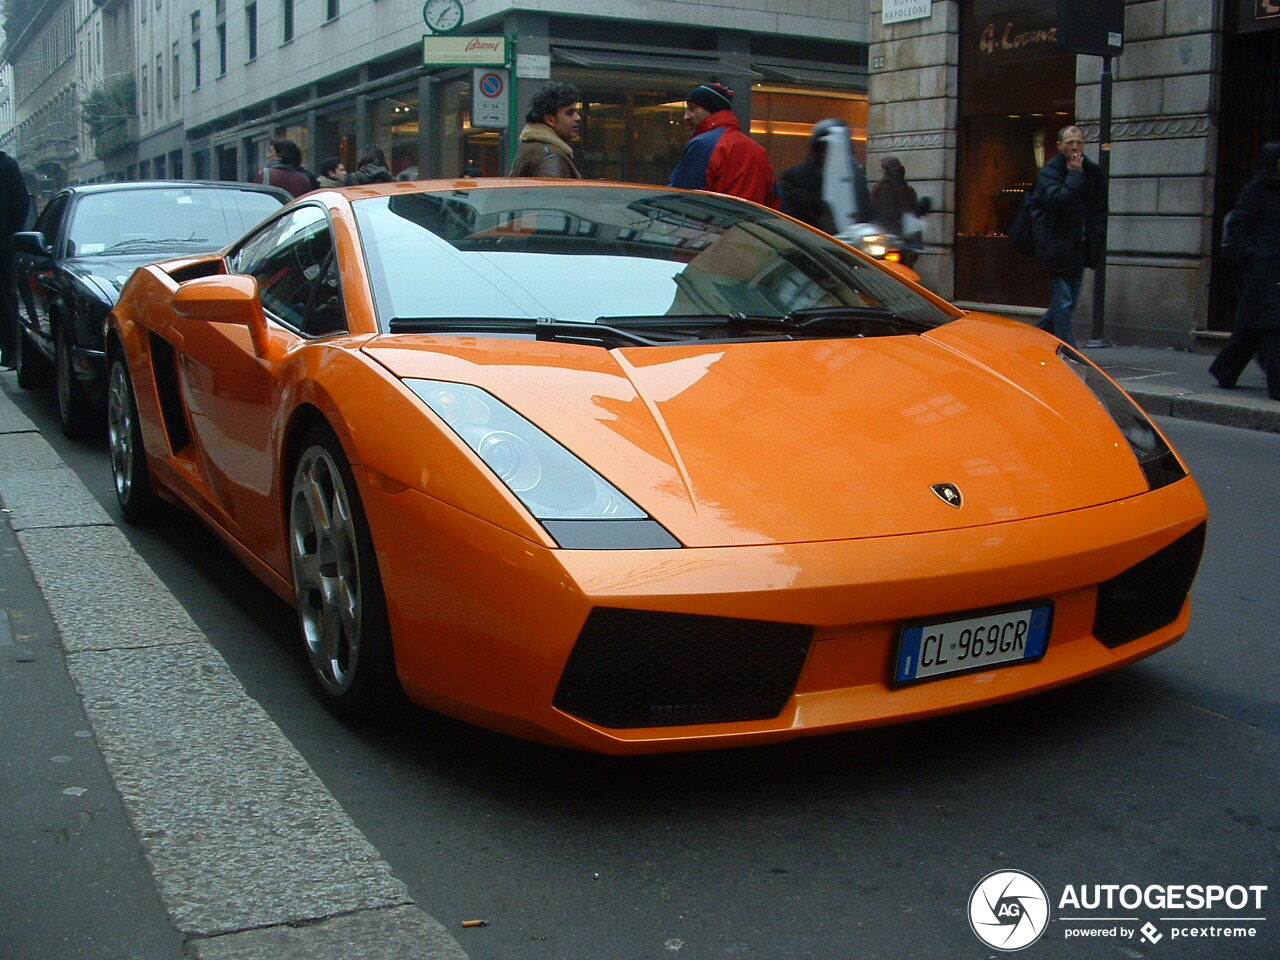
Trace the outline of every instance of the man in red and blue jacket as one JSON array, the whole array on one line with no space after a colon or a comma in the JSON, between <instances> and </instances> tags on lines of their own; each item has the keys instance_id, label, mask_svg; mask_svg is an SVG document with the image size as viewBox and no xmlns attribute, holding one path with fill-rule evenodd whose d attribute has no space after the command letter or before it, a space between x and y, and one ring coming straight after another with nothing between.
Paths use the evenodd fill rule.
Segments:
<instances>
[{"instance_id":1,"label":"man in red and blue jacket","mask_svg":"<svg viewBox=\"0 0 1280 960\"><path fill-rule=\"evenodd\" d=\"M704 189L736 196L777 209L781 204L775 188L775 173L764 149L741 131L739 122L732 110L734 91L718 83L698 85L688 96L684 119L694 132L669 180L668 186L692 189Z\"/></svg>"}]
</instances>

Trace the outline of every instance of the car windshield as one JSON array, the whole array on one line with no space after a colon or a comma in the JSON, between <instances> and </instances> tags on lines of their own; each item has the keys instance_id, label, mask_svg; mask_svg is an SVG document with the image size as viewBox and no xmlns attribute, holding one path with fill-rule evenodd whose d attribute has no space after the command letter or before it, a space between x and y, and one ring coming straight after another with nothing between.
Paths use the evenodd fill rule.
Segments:
<instances>
[{"instance_id":1,"label":"car windshield","mask_svg":"<svg viewBox=\"0 0 1280 960\"><path fill-rule=\"evenodd\" d=\"M268 192L229 188L189 187L126 189L87 194L80 197L74 209L69 229L69 256L87 256L118 253L191 252L221 248L243 234L282 205L281 199Z\"/></svg>"},{"instance_id":2,"label":"car windshield","mask_svg":"<svg viewBox=\"0 0 1280 960\"><path fill-rule=\"evenodd\" d=\"M434 319L442 330L465 332L468 318L489 321L476 327L486 331L533 319L634 327L643 323L722 324L729 319L794 319L796 312L817 308L904 320L917 330L946 322L956 316L830 239L761 208L728 197L627 187L501 187L365 198L354 203L382 329L432 329Z\"/></svg>"}]
</instances>

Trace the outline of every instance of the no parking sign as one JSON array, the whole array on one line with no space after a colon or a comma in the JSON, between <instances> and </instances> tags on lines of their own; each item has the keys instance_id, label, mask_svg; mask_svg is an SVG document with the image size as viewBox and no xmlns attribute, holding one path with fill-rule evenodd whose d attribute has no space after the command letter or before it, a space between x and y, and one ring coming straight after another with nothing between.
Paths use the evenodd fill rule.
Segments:
<instances>
[{"instance_id":1,"label":"no parking sign","mask_svg":"<svg viewBox=\"0 0 1280 960\"><path fill-rule=\"evenodd\" d=\"M472 85L472 125L477 127L504 128L508 126L509 108L509 92L508 69L478 68L473 70Z\"/></svg>"}]
</instances>

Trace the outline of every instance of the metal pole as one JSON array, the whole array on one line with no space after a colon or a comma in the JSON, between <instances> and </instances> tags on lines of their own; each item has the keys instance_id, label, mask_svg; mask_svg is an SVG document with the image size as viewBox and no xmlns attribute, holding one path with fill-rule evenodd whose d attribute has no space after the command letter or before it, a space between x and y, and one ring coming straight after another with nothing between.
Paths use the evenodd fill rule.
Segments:
<instances>
[{"instance_id":1,"label":"metal pole","mask_svg":"<svg viewBox=\"0 0 1280 960\"><path fill-rule=\"evenodd\" d=\"M1103 223L1103 233L1100 241L1102 249L1098 252L1094 278L1091 338L1084 344L1088 348L1109 347L1114 345L1103 337L1105 310L1107 252L1107 220L1109 216L1109 180L1111 145L1112 91L1112 57L1104 54L1102 62L1100 101L1099 136L1100 145L1099 166L1104 209L1107 216Z\"/></svg>"}]
</instances>

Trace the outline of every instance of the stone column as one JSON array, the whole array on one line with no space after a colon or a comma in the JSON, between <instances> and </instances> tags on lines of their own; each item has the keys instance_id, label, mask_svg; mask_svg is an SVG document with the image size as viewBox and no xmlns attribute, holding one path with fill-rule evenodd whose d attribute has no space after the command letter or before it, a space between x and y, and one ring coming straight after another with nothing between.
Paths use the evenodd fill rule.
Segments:
<instances>
[{"instance_id":1,"label":"stone column","mask_svg":"<svg viewBox=\"0 0 1280 960\"><path fill-rule=\"evenodd\" d=\"M1190 347L1192 330L1206 325L1217 136L1210 114L1215 111L1218 39L1216 3L1189 3L1182 0L1130 3L1126 7L1126 43L1122 55L1113 59L1113 120L1105 336L1119 343ZM1097 158L1101 57L1080 56L1077 61L1077 113L1090 144L1089 156ZM1077 318L1089 316L1093 299L1089 273Z\"/></svg>"},{"instance_id":2,"label":"stone column","mask_svg":"<svg viewBox=\"0 0 1280 960\"><path fill-rule=\"evenodd\" d=\"M893 154L903 162L909 181L921 197L931 197L934 212L925 218L925 251L915 266L925 285L948 299L954 293L953 260L958 92L959 0L933 0L929 18L884 26L881 19L882 0L870 0L868 175L870 184L881 178L880 159Z\"/></svg>"}]
</instances>

